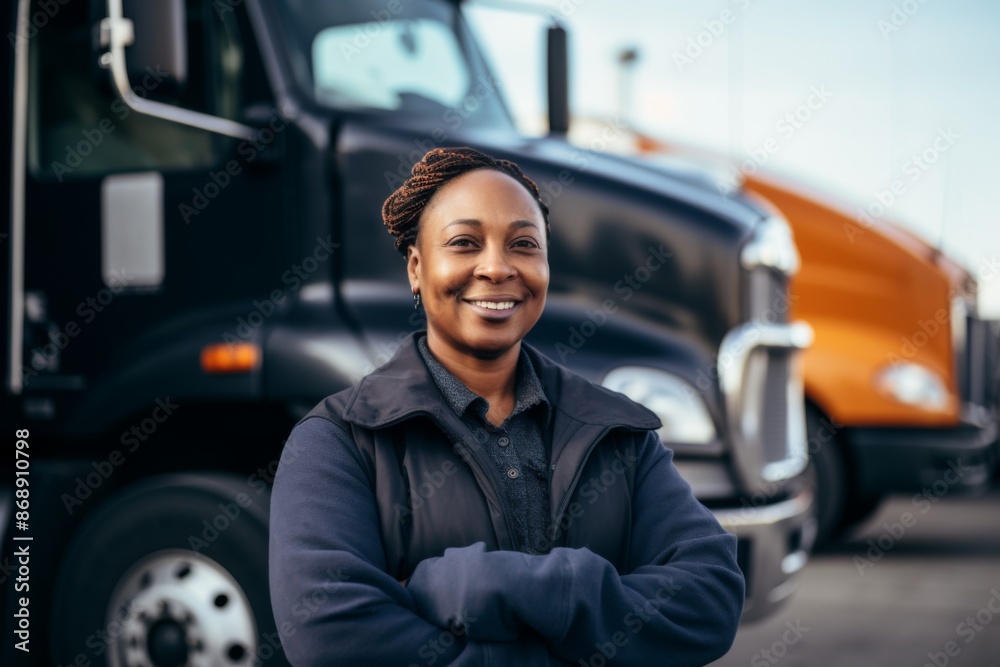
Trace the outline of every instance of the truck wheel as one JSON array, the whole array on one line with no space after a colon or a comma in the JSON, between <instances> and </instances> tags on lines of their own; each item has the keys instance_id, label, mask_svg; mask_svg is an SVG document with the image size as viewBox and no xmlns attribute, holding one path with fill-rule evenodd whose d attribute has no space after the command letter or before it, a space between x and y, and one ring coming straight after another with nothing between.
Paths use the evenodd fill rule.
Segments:
<instances>
[{"instance_id":1,"label":"truck wheel","mask_svg":"<svg viewBox=\"0 0 1000 667\"><path fill-rule=\"evenodd\" d=\"M847 486L846 466L835 434L821 422L819 412L808 406L805 414L810 456L806 477L814 493L814 513L817 523L816 547L830 545L840 532L846 506Z\"/></svg>"},{"instance_id":2,"label":"truck wheel","mask_svg":"<svg viewBox=\"0 0 1000 667\"><path fill-rule=\"evenodd\" d=\"M852 496L846 505L843 518L841 524L845 531L860 524L872 516L881 504L883 498L868 496L856 497Z\"/></svg>"},{"instance_id":3,"label":"truck wheel","mask_svg":"<svg viewBox=\"0 0 1000 667\"><path fill-rule=\"evenodd\" d=\"M76 664L82 655L92 664L113 667L248 666L252 664L287 665L276 633L269 600L267 559L269 495L252 493L245 480L223 475L175 474L142 481L110 497L86 519L74 536L64 558L56 588L50 636L52 655L57 664Z\"/></svg>"}]
</instances>

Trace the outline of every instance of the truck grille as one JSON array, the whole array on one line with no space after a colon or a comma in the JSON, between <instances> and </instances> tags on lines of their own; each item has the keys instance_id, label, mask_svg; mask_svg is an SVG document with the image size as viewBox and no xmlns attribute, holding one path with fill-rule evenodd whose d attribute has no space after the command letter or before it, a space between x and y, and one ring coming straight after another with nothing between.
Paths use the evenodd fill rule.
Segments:
<instances>
[{"instance_id":1,"label":"truck grille","mask_svg":"<svg viewBox=\"0 0 1000 667\"><path fill-rule=\"evenodd\" d=\"M734 444L733 456L745 488L751 491L763 491L769 495L777 490L774 485L795 477L804 470L808 461L801 370L798 360L799 352L810 344L813 332L807 324L799 322L789 324L789 306L786 277L766 267L756 267L747 274L747 302L752 316L749 322L729 332L723 341L719 356L719 377L726 403L728 422Z\"/></svg>"},{"instance_id":2,"label":"truck grille","mask_svg":"<svg viewBox=\"0 0 1000 667\"><path fill-rule=\"evenodd\" d=\"M793 371L790 349L771 348L767 350L769 360L763 393L764 397L763 415L761 433L761 442L765 463L773 463L783 461L793 454L789 449L789 423L788 386L789 374Z\"/></svg>"},{"instance_id":3,"label":"truck grille","mask_svg":"<svg viewBox=\"0 0 1000 667\"><path fill-rule=\"evenodd\" d=\"M963 403L992 409L996 402L996 390L997 374L1000 353L993 323L980 319L972 314L965 317L964 327L964 340L956 341L955 349L958 389Z\"/></svg>"}]
</instances>

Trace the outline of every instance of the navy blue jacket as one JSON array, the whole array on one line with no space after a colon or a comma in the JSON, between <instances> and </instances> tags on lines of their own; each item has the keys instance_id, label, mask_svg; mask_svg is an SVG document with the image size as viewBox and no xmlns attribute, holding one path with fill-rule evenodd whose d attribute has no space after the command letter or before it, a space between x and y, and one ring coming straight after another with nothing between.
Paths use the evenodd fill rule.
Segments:
<instances>
[{"instance_id":1,"label":"navy blue jacket","mask_svg":"<svg viewBox=\"0 0 1000 667\"><path fill-rule=\"evenodd\" d=\"M410 336L395 357L352 388L326 398L295 426L286 442L272 490L269 568L272 605L287 657L295 667L427 665L703 665L725 654L733 642L742 610L745 583L736 562L736 541L694 497L657 436L658 418L644 407L573 374L523 343L554 409L551 446L551 551L536 556L514 551L502 483L487 454L444 401Z\"/></svg>"}]
</instances>

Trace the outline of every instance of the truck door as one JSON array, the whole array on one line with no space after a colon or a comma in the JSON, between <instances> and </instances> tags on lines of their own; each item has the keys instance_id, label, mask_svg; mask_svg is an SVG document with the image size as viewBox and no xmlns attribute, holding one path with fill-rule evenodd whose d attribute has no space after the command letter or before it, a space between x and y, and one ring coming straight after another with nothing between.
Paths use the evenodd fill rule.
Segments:
<instances>
[{"instance_id":1,"label":"truck door","mask_svg":"<svg viewBox=\"0 0 1000 667\"><path fill-rule=\"evenodd\" d=\"M421 318L406 320L410 299L403 262L388 237L379 213L386 197L410 175L410 168L426 151L438 146L475 145L477 131L515 140L514 130L498 90L477 50L456 2L401 3L387 9L383 0L359 0L351 3L327 0L306 5L291 3L278 4L288 35L287 43L295 62L301 63L317 103L338 113L336 147L338 163L345 180L340 187L343 199L338 209L344 246L365 251L344 253L341 266L345 295L368 335L382 328L395 337L423 324ZM360 299L354 286L376 282L393 286L393 307L386 307L386 301ZM385 361L395 348L376 345L378 360Z\"/></svg>"},{"instance_id":2,"label":"truck door","mask_svg":"<svg viewBox=\"0 0 1000 667\"><path fill-rule=\"evenodd\" d=\"M96 65L101 53L94 43L95 26L107 12L106 1L69 0L30 38L25 199L25 335L23 350L25 410L34 417L58 422L72 413L82 393L93 389L124 363L134 364L156 351L139 347L178 336L184 324L228 311L244 313L253 298L268 293L287 264L280 221L288 213L280 171L264 157L281 144L285 121L275 108L242 3L189 0L175 13L186 37L186 49L176 61L141 63L141 42L155 32L136 24L136 43L125 52L133 60L129 83L137 96L220 117L255 123L262 132L253 143L135 112L114 93L107 71ZM149 387L122 397L123 409L156 396L164 387ZM31 3L31 16L44 11L40 3Z\"/></svg>"}]
</instances>

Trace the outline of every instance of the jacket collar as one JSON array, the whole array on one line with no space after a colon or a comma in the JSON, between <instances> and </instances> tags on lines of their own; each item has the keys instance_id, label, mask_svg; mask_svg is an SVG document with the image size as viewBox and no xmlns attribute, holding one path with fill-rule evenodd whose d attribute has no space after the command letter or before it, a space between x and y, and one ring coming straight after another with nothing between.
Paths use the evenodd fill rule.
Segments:
<instances>
[{"instance_id":1,"label":"jacket collar","mask_svg":"<svg viewBox=\"0 0 1000 667\"><path fill-rule=\"evenodd\" d=\"M436 385L417 347L417 337L424 332L413 332L402 341L400 349L391 360L362 379L349 394L344 415L346 420L366 428L382 428L419 414L426 414L441 423L442 412L450 408ZM601 427L622 427L640 430L655 430L663 424L653 412L617 393L596 385L559 365L522 340L521 345L532 363L547 398L557 413L561 413L582 425Z\"/></svg>"}]
</instances>

